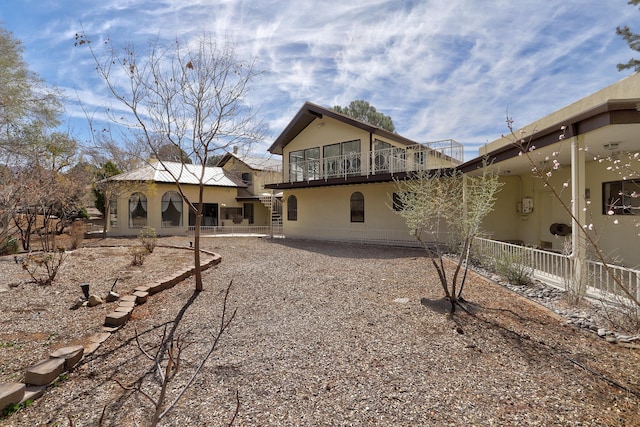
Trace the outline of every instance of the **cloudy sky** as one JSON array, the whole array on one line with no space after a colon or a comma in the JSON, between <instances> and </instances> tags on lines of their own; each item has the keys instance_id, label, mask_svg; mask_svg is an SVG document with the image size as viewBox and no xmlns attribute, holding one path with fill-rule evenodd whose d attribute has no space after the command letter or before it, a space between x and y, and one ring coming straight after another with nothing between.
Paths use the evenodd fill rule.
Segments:
<instances>
[{"instance_id":1,"label":"cloudy sky","mask_svg":"<svg viewBox=\"0 0 640 427\"><path fill-rule=\"evenodd\" d=\"M239 58L255 58L262 75L254 84L251 102L257 105L270 130L266 141L256 149L264 152L306 100L325 106L346 105L354 99L366 99L380 111L392 117L398 133L419 142L452 138L466 145L465 159L477 156L477 147L506 133L505 116L507 109L519 128L629 75L630 71L618 72L615 65L631 58L633 53L615 33L616 26L625 25L640 33L640 11L623 0L335 0L315 1L297 0L1 0L0 21L24 45L27 64L49 83L63 89L68 97L66 121L78 139L87 138L87 122L76 101L79 97L90 112L105 104L105 92L86 51L74 48L74 34L82 30L93 39L108 37L116 44L131 42L142 48L153 38L186 40L209 32L218 39L233 41Z\"/></svg>"}]
</instances>

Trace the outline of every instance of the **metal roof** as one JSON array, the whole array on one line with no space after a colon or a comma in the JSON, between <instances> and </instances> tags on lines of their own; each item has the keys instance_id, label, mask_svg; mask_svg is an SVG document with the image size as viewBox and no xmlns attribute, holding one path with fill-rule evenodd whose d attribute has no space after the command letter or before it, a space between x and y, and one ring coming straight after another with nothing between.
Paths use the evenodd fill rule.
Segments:
<instances>
[{"instance_id":1,"label":"metal roof","mask_svg":"<svg viewBox=\"0 0 640 427\"><path fill-rule=\"evenodd\" d=\"M220 167L208 167L200 165L186 164L175 162L166 162L154 161L138 169L110 177L109 180L120 181L150 181L164 183L174 183L198 185L202 175L202 182L207 186L230 187L247 187L244 183Z\"/></svg>"},{"instance_id":2,"label":"metal roof","mask_svg":"<svg viewBox=\"0 0 640 427\"><path fill-rule=\"evenodd\" d=\"M227 152L223 157L217 164L219 166L223 166L233 157L246 165L251 169L260 171L265 170L271 170L280 169L282 166L282 160L279 158L266 158L257 156L245 155L236 154L236 153Z\"/></svg>"}]
</instances>

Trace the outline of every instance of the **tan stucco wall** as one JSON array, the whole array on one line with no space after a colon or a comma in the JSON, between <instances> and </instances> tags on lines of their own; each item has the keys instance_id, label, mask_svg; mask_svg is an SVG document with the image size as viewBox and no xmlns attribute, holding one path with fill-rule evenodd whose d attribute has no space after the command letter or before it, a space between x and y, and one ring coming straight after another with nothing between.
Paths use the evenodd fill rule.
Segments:
<instances>
[{"instance_id":1,"label":"tan stucco wall","mask_svg":"<svg viewBox=\"0 0 640 427\"><path fill-rule=\"evenodd\" d=\"M172 184L155 184L150 188L141 191L147 198L147 225L156 229L157 235L175 235L186 234L188 229L188 206L183 200L183 227L162 227L161 203L162 197L167 191L176 191L176 186ZM203 203L218 203L219 209L223 207L243 207L243 203L236 201L237 188L211 187L204 187ZM140 228L130 228L128 218L128 199L133 192L121 195L118 199L118 226L110 228L109 234L117 236L135 235L139 233ZM268 215L265 208L260 210L260 205L256 203L255 211L256 223L268 224ZM198 186L185 186L184 190L187 197L194 202L198 202Z\"/></svg>"},{"instance_id":2,"label":"tan stucco wall","mask_svg":"<svg viewBox=\"0 0 640 427\"><path fill-rule=\"evenodd\" d=\"M495 210L484 222L484 228L489 231L489 236L494 239L508 241L521 241L526 245L539 246L545 242L550 243L553 250L562 252L565 248L565 239L571 239L552 235L549 230L551 223L563 223L571 225L571 217L541 179L530 176L501 177L505 184L498 196ZM619 264L636 268L640 265L640 227L636 227L639 217L623 215L608 216L602 212L602 183L621 180L621 176L614 171L606 170L612 163L591 161L586 163L586 177L585 188L589 190L590 196L586 214L586 224L593 224L594 230L590 233L605 253ZM570 183L570 167L566 166L552 173L549 183L558 193L566 206L571 207L571 188L562 186L565 182ZM532 197L534 201L534 211L526 216L516 211L517 202L523 197ZM618 224L614 224L614 220L618 220Z\"/></svg>"},{"instance_id":3,"label":"tan stucco wall","mask_svg":"<svg viewBox=\"0 0 640 427\"><path fill-rule=\"evenodd\" d=\"M406 224L401 216L395 213L391 208L391 195L395 190L395 183L380 183L376 184L310 188L285 191L283 207L284 227L285 236L303 238L356 241L361 240L395 240L411 242L416 242L409 234ZM351 223L350 218L350 196L357 191L361 192L365 200L365 223ZM298 221L287 221L287 198L291 195L295 195L298 203Z\"/></svg>"}]
</instances>

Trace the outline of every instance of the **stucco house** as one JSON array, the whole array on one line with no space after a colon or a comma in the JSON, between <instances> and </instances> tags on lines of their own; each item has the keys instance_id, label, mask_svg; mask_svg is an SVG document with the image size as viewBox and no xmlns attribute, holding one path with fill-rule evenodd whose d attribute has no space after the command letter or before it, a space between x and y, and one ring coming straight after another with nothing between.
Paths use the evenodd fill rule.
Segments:
<instances>
[{"instance_id":1,"label":"stucco house","mask_svg":"<svg viewBox=\"0 0 640 427\"><path fill-rule=\"evenodd\" d=\"M177 177L187 197L194 202L198 201L200 175L203 171L203 166L153 160L138 169L111 177L108 181L118 186L118 190L110 203L109 234L115 236L137 235L142 227L148 226L153 227L159 235L184 235L192 231L195 224L195 216L178 192L175 177ZM236 153L227 153L221 160L221 166L211 167L204 167L203 182L204 182L202 232L207 233L252 230L262 227L264 233L268 232L271 221L271 196L260 198L260 192L264 192L263 184L267 176L274 173L268 168L274 165L267 160L260 164L258 159L252 158L246 162Z\"/></svg>"},{"instance_id":2,"label":"stucco house","mask_svg":"<svg viewBox=\"0 0 640 427\"><path fill-rule=\"evenodd\" d=\"M575 229L584 226L612 263L634 268L640 267L640 157L640 75L634 74L520 129L481 148L480 155L490 159L505 185L501 189L494 212L485 222L485 229L489 231L491 239L586 257L591 249ZM482 162L480 157L458 166L464 173L473 173ZM561 201L554 196L553 191L559 194ZM562 205L569 207L571 215Z\"/></svg>"},{"instance_id":3,"label":"stucco house","mask_svg":"<svg viewBox=\"0 0 640 427\"><path fill-rule=\"evenodd\" d=\"M300 109L268 150L272 154L282 156L282 181L266 186L275 192L282 193L283 207L283 233L287 237L402 244L415 244L415 240L410 234L402 217L393 212L395 179L402 179L413 171L453 167L462 163L463 150L461 145L452 140L421 144L394 133L338 113L307 101Z\"/></svg>"}]
</instances>

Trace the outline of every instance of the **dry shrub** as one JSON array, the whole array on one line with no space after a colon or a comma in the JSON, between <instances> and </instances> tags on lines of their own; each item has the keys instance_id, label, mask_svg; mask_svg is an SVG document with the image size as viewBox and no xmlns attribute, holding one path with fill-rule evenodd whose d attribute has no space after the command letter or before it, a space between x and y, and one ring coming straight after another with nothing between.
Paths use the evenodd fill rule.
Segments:
<instances>
[{"instance_id":1,"label":"dry shrub","mask_svg":"<svg viewBox=\"0 0 640 427\"><path fill-rule=\"evenodd\" d=\"M70 240L69 244L71 250L81 247L83 241L85 237L87 226L84 222L80 221L74 221L71 225L69 232Z\"/></svg>"}]
</instances>

